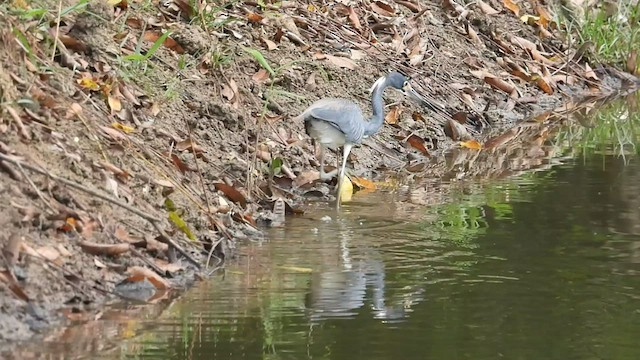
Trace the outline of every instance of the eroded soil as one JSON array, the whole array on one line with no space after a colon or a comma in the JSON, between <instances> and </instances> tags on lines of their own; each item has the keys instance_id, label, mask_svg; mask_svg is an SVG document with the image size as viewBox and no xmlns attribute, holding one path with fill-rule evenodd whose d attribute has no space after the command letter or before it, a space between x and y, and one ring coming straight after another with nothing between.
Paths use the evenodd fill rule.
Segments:
<instances>
[{"instance_id":1,"label":"eroded soil","mask_svg":"<svg viewBox=\"0 0 640 360\"><path fill-rule=\"evenodd\" d=\"M500 0L480 1L462 8L453 1L318 1L257 4L249 1L221 4L199 1L195 10L184 1L130 1L126 2L14 1L0 6L2 22L0 42L2 117L0 123L0 226L5 258L0 264L0 341L23 340L60 322L98 318L103 304L150 291L139 300L159 302L233 258L233 249L243 242L261 238L260 228L282 220L272 209L277 199L285 200L288 217L303 212L308 201L332 201L334 184L317 181L317 161L302 124L293 120L306 106L323 97L342 97L356 100L369 113L368 88L389 70L403 71L431 105L414 103L389 90L385 95L389 115L383 131L353 150L348 162L352 174L369 180L431 178L434 182L476 176L505 176L537 166L552 154L544 142L568 115L639 84L637 78L606 66L589 63L588 52L570 48L557 23L541 21L525 24L519 18L526 13L553 20L553 5L521 0L517 14ZM447 192L436 186L415 203L428 204ZM163 31L170 31L169 39L158 49L153 46ZM355 189L370 182L354 177ZM335 165L335 153L326 161Z\"/></svg>"}]
</instances>

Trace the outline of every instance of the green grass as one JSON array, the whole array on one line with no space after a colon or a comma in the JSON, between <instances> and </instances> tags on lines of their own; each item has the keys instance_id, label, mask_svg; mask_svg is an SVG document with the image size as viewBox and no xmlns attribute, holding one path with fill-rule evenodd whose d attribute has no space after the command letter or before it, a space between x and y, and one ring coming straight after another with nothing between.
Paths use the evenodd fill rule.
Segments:
<instances>
[{"instance_id":1,"label":"green grass","mask_svg":"<svg viewBox=\"0 0 640 360\"><path fill-rule=\"evenodd\" d=\"M640 114L636 108L640 100L640 93L638 92L609 103L600 108L587 122L593 124L593 128L582 125L576 121L559 134L557 141L569 145L578 156L578 152L584 156L597 154L612 155L624 157L633 154L640 154Z\"/></svg>"},{"instance_id":2,"label":"green grass","mask_svg":"<svg viewBox=\"0 0 640 360\"><path fill-rule=\"evenodd\" d=\"M632 49L636 49L640 48L640 2L628 1L613 2L618 6L613 5L608 7L604 5L600 7L586 9L584 13L584 18L582 23L578 30L578 41L581 45L590 41L594 46L594 55L598 61L614 65L622 69L624 69L628 57Z\"/></svg>"}]
</instances>

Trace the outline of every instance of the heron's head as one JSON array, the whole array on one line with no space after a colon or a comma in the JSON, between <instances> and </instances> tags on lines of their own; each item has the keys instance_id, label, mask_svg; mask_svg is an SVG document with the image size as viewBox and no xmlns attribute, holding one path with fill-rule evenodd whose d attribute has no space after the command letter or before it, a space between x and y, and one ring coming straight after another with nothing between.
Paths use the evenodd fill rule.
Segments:
<instances>
[{"instance_id":1,"label":"heron's head","mask_svg":"<svg viewBox=\"0 0 640 360\"><path fill-rule=\"evenodd\" d=\"M374 84L374 89L376 85L381 86L385 83L401 92L406 96L408 96L420 102L425 100L414 90L410 84L410 78L397 71L392 71L380 80L384 79L384 81L379 81Z\"/></svg>"}]
</instances>

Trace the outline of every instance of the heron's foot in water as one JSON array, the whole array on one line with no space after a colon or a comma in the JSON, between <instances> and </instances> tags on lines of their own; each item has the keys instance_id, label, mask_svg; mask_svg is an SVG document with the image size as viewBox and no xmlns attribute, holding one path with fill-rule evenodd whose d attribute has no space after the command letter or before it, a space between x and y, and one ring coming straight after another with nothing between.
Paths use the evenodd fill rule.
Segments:
<instances>
[{"instance_id":1,"label":"heron's foot in water","mask_svg":"<svg viewBox=\"0 0 640 360\"><path fill-rule=\"evenodd\" d=\"M327 173L322 170L320 172L320 180L324 182L332 180L338 173L338 169L335 169Z\"/></svg>"}]
</instances>

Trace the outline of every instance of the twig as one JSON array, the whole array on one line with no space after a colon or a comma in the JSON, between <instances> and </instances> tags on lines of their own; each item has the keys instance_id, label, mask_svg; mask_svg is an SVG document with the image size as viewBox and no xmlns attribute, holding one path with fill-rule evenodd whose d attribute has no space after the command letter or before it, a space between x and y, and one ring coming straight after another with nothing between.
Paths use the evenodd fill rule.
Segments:
<instances>
[{"instance_id":1,"label":"twig","mask_svg":"<svg viewBox=\"0 0 640 360\"><path fill-rule=\"evenodd\" d=\"M139 251L132 246L131 245L129 251L131 252L138 257L144 262L153 270L159 275L163 277L163 278L166 276L166 272L161 269L155 264L148 259Z\"/></svg>"},{"instance_id":2,"label":"twig","mask_svg":"<svg viewBox=\"0 0 640 360\"><path fill-rule=\"evenodd\" d=\"M159 219L143 212L140 210L118 200L77 183L57 176L36 167L23 162L13 157L4 155L0 153L0 159L10 162L18 166L23 166L30 170L49 177L54 180L61 182L69 186L97 197L101 199L123 208L137 215L150 222L153 226L160 234L160 241L165 243L173 247L182 255L186 258L200 270L201 266L196 260L169 237L159 225L160 221Z\"/></svg>"},{"instance_id":3,"label":"twig","mask_svg":"<svg viewBox=\"0 0 640 360\"><path fill-rule=\"evenodd\" d=\"M223 238L220 238L216 243L212 243L212 245L207 258L206 265L205 267L208 268L211 257L212 257L216 247L222 242ZM218 265L220 264L221 259L215 257L219 260Z\"/></svg>"},{"instance_id":4,"label":"twig","mask_svg":"<svg viewBox=\"0 0 640 360\"><path fill-rule=\"evenodd\" d=\"M55 38L51 59L52 63L54 61L56 52L57 44L59 38L59 34L61 17L62 7L61 9L62 4L62 0L60 0L58 4L58 9L56 23L56 27Z\"/></svg>"},{"instance_id":5,"label":"twig","mask_svg":"<svg viewBox=\"0 0 640 360\"><path fill-rule=\"evenodd\" d=\"M27 180L39 197L47 207L55 213L57 212L55 208L51 205L51 203L44 198L44 196L41 191L40 191L32 180L25 171L22 165L22 164L18 163L16 164L22 174Z\"/></svg>"},{"instance_id":6,"label":"twig","mask_svg":"<svg viewBox=\"0 0 640 360\"><path fill-rule=\"evenodd\" d=\"M20 131L21 134L25 139L30 140L31 136L28 131L17 112L14 108L10 106L6 106L6 108L9 113L15 122Z\"/></svg>"}]
</instances>

